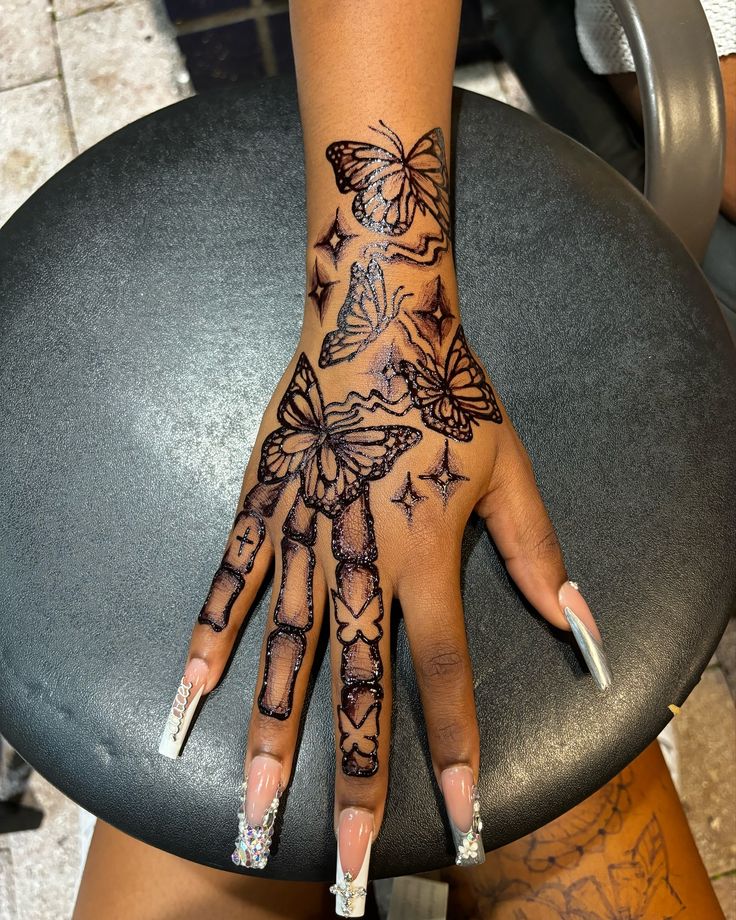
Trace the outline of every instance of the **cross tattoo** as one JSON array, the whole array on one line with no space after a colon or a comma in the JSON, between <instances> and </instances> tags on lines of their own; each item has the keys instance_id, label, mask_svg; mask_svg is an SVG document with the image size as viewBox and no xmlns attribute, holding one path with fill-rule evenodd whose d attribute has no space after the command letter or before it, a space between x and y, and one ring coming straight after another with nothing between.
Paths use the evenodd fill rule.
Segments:
<instances>
[{"instance_id":1,"label":"cross tattoo","mask_svg":"<svg viewBox=\"0 0 736 920\"><path fill-rule=\"evenodd\" d=\"M248 539L251 527L249 525L245 530L245 532L241 535L236 535L235 538L240 543L237 555L241 556L243 550L244 544L253 545L255 541Z\"/></svg>"}]
</instances>

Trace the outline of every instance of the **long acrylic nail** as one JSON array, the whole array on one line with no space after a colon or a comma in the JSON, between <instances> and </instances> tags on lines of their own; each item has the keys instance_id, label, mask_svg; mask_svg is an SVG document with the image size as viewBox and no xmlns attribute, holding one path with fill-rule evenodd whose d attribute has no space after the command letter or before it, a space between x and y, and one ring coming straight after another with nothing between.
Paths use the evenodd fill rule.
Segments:
<instances>
[{"instance_id":1,"label":"long acrylic nail","mask_svg":"<svg viewBox=\"0 0 736 920\"><path fill-rule=\"evenodd\" d=\"M193 658L188 663L178 688L159 743L159 753L174 760L178 757L201 699L208 674L208 666L202 659Z\"/></svg>"},{"instance_id":2,"label":"long acrylic nail","mask_svg":"<svg viewBox=\"0 0 736 920\"><path fill-rule=\"evenodd\" d=\"M263 869L267 864L273 836L275 821L280 802L282 769L280 761L269 755L261 754L252 758L242 789L241 803L238 813L238 833L232 858L235 864L246 868Z\"/></svg>"},{"instance_id":3,"label":"long acrylic nail","mask_svg":"<svg viewBox=\"0 0 736 920\"><path fill-rule=\"evenodd\" d=\"M347 808L340 813L338 828L338 837L336 883L329 889L336 897L336 912L339 917L360 917L364 916L368 881L368 874L373 834L373 815L365 809Z\"/></svg>"},{"instance_id":4,"label":"long acrylic nail","mask_svg":"<svg viewBox=\"0 0 736 920\"><path fill-rule=\"evenodd\" d=\"M612 679L611 672L604 652L601 635L589 607L579 590L577 583L568 580L561 587L558 595L559 601L574 638L583 656L587 666L599 689L604 690L611 686Z\"/></svg>"},{"instance_id":5,"label":"long acrylic nail","mask_svg":"<svg viewBox=\"0 0 736 920\"><path fill-rule=\"evenodd\" d=\"M480 816L480 806L472 768L468 765L457 765L445 769L441 775L441 786L449 819L456 851L456 864L463 867L482 864L486 859L481 835L482 823Z\"/></svg>"}]
</instances>

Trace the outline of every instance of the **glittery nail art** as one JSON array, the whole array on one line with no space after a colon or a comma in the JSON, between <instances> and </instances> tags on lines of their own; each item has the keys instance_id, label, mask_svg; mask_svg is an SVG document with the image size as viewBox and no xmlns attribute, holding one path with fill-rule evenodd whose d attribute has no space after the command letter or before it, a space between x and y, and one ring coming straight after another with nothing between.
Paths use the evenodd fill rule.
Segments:
<instances>
[{"instance_id":1,"label":"glittery nail art","mask_svg":"<svg viewBox=\"0 0 736 920\"><path fill-rule=\"evenodd\" d=\"M248 825L245 815L245 802L247 791L247 778L242 784L241 802L238 814L238 833L235 844L235 848L231 858L234 864L242 867L256 869L264 869L268 861L274 830L275 821L280 802L281 791L279 787L271 803L267 809L260 825Z\"/></svg>"},{"instance_id":2,"label":"glittery nail art","mask_svg":"<svg viewBox=\"0 0 736 920\"><path fill-rule=\"evenodd\" d=\"M482 864L485 860L485 853L481 833L483 824L480 815L480 803L475 785L472 792L472 806L473 814L471 826L466 832L462 832L451 823L451 827L456 850L456 864L463 867Z\"/></svg>"}]
</instances>

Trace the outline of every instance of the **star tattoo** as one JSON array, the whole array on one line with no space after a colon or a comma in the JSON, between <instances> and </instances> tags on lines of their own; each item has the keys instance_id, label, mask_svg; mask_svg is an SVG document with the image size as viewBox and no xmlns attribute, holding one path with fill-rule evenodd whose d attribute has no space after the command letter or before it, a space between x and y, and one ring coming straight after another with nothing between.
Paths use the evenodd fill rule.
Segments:
<instances>
[{"instance_id":1,"label":"star tattoo","mask_svg":"<svg viewBox=\"0 0 736 920\"><path fill-rule=\"evenodd\" d=\"M326 311L331 287L338 282L331 281L323 275L317 259L315 259L311 282L311 287L309 291L309 296L312 300L318 313L321 325Z\"/></svg>"},{"instance_id":2,"label":"star tattoo","mask_svg":"<svg viewBox=\"0 0 736 920\"><path fill-rule=\"evenodd\" d=\"M423 292L421 305L411 314L420 335L432 345L441 345L453 325L454 315L450 306L446 290L441 278L438 274L435 279L426 285Z\"/></svg>"},{"instance_id":3,"label":"star tattoo","mask_svg":"<svg viewBox=\"0 0 736 920\"><path fill-rule=\"evenodd\" d=\"M402 489L391 499L392 503L398 505L405 514L409 523L412 523L415 506L425 500L426 496L419 493L414 489L411 478L411 474L407 472L406 479Z\"/></svg>"},{"instance_id":4,"label":"star tattoo","mask_svg":"<svg viewBox=\"0 0 736 920\"><path fill-rule=\"evenodd\" d=\"M454 463L449 451L449 441L445 439L444 449L438 457L434 467L418 477L421 479L430 481L438 491L445 505L461 481L469 481L468 477L461 475Z\"/></svg>"},{"instance_id":5,"label":"star tattoo","mask_svg":"<svg viewBox=\"0 0 736 920\"><path fill-rule=\"evenodd\" d=\"M324 233L319 237L315 243L315 249L321 249L331 257L334 267L336 267L341 256L343 248L352 240L356 238L356 234L351 234L340 216L339 209L337 209L334 220Z\"/></svg>"}]
</instances>

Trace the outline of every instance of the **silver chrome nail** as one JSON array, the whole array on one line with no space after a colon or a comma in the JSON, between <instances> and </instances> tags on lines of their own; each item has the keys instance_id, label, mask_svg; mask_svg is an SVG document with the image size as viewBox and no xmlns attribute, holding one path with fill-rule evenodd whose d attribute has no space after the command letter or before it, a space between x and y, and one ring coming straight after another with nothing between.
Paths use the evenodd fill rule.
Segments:
<instances>
[{"instance_id":1,"label":"silver chrome nail","mask_svg":"<svg viewBox=\"0 0 736 920\"><path fill-rule=\"evenodd\" d=\"M599 689L604 690L611 686L612 676L602 645L592 634L570 607L565 606L564 615L571 629L574 638L583 656L587 666Z\"/></svg>"}]
</instances>

